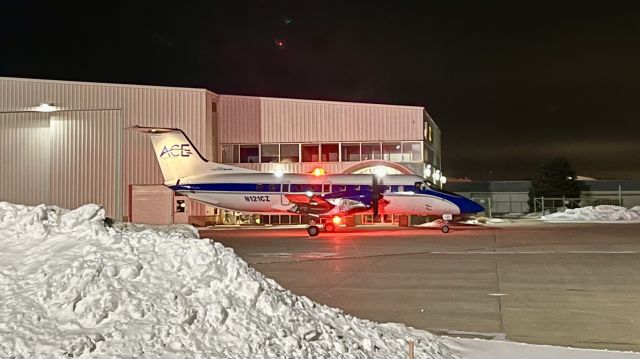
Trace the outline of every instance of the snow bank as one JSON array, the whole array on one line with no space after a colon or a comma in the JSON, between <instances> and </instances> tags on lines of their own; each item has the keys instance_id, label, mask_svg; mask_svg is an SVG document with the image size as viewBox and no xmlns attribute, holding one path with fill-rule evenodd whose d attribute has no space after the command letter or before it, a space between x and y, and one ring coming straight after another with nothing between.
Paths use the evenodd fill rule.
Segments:
<instances>
[{"instance_id":1,"label":"snow bank","mask_svg":"<svg viewBox=\"0 0 640 359\"><path fill-rule=\"evenodd\" d=\"M399 324L378 324L356 318L289 292L251 268L230 249L208 240L199 240L191 227L118 226L111 228L103 226L104 210L96 205L87 205L71 211L45 206L30 207L0 202L0 357L93 358L133 357L162 358L405 358L408 338L416 340L416 358L453 358L446 346L429 333L412 329Z\"/></svg>"},{"instance_id":2,"label":"snow bank","mask_svg":"<svg viewBox=\"0 0 640 359\"><path fill-rule=\"evenodd\" d=\"M602 223L619 222L640 222L640 206L637 206L630 209L623 207L608 205L601 205L594 207L591 206L582 208L570 209L565 210L567 211L550 214L540 217L540 220L552 222L598 222Z\"/></svg>"}]
</instances>

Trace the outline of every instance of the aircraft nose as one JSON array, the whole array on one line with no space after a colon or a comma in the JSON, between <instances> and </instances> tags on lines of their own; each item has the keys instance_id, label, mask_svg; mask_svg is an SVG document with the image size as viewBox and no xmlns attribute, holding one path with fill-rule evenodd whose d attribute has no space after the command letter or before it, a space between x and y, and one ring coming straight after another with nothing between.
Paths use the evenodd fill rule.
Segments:
<instances>
[{"instance_id":1,"label":"aircraft nose","mask_svg":"<svg viewBox=\"0 0 640 359\"><path fill-rule=\"evenodd\" d=\"M486 209L485 208L479 204L467 198L463 198L462 200L457 203L460 209L460 213L462 214L469 213L475 213L482 212Z\"/></svg>"}]
</instances>

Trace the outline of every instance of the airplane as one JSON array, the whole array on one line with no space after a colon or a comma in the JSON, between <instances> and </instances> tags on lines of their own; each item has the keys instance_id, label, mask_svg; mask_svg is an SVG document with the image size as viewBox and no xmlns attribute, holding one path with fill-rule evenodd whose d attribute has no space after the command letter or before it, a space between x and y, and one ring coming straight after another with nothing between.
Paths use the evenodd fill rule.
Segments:
<instances>
[{"instance_id":1,"label":"airplane","mask_svg":"<svg viewBox=\"0 0 640 359\"><path fill-rule=\"evenodd\" d=\"M333 232L344 217L356 214L371 214L377 219L380 214L419 215L442 216L445 221L441 228L444 233L449 233L449 221L453 215L465 215L484 211L483 207L467 198L438 188L432 183L417 175L398 174L390 175L366 174L324 174L316 169L312 174L270 173L207 161L181 129L135 126L128 128L149 135L164 179L164 185L182 195L219 208L247 213L262 214L291 214L308 215L311 219L307 227L308 236L315 237L321 232L317 223L325 219L324 232Z\"/></svg>"}]
</instances>

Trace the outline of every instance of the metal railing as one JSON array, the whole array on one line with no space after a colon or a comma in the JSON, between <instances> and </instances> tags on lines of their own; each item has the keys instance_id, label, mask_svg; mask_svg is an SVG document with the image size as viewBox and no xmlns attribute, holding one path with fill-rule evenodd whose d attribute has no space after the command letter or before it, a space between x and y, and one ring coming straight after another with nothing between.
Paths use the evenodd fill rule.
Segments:
<instances>
[{"instance_id":1,"label":"metal railing","mask_svg":"<svg viewBox=\"0 0 640 359\"><path fill-rule=\"evenodd\" d=\"M534 208L534 213L543 212L548 209L552 209L554 211L560 210L564 211L568 208L576 208L580 207L605 204L622 206L622 199L592 199L579 198L557 197L536 197L533 202Z\"/></svg>"}]
</instances>

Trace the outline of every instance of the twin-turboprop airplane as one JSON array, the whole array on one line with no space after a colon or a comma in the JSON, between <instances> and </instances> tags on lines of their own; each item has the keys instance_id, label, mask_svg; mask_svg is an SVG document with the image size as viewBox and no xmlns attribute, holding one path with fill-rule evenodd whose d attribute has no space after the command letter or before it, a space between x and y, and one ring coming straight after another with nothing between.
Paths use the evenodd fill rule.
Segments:
<instances>
[{"instance_id":1,"label":"twin-turboprop airplane","mask_svg":"<svg viewBox=\"0 0 640 359\"><path fill-rule=\"evenodd\" d=\"M309 236L317 236L321 230L317 224L325 218L324 230L332 233L343 217L358 214L371 214L377 218L380 213L406 215L441 215L446 220L441 228L445 234L449 231L448 221L452 216L482 212L484 208L465 197L438 189L418 175L327 174L328 175L267 173L208 161L200 154L181 129L133 126L132 129L149 134L165 181L164 185L179 193L199 201L221 208L240 212L263 214L297 214L308 215L311 219L307 229Z\"/></svg>"}]
</instances>

